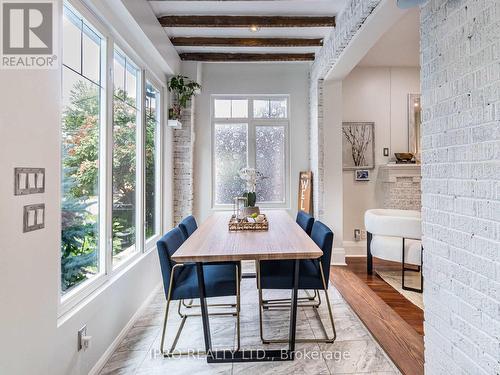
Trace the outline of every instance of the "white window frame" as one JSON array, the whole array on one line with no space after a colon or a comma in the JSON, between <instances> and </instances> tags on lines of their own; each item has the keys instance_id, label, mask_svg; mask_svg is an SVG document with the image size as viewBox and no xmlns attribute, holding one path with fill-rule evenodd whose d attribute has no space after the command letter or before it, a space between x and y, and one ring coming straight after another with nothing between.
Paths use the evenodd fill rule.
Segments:
<instances>
[{"instance_id":1,"label":"white window frame","mask_svg":"<svg viewBox=\"0 0 500 375\"><path fill-rule=\"evenodd\" d=\"M111 205L111 215L108 219L110 227L110 250L109 248L111 266L112 272L125 267L143 252L144 246L142 219L142 213L144 209L144 198L142 193L144 188L144 162L143 141L145 121L145 112L144 99L145 88L144 71L136 62L119 44L115 42L113 47L113 57L115 52L125 55L126 61L130 60L133 65L138 68L138 76L139 82L136 82L137 87L136 98L137 105L136 128L136 174L135 200L135 226L136 230L135 237L135 251L124 260L117 265L113 264L113 249L112 242L113 238L112 227L112 218L113 214L112 205L113 200L112 191L112 170L109 179L111 196L106 196ZM114 100L121 100L115 98L112 85L112 91L113 97L111 107L111 120L110 124L111 132L111 141L113 138L113 130ZM112 166L113 159L113 145L111 145L111 157L110 162ZM128 251L131 247L123 251Z\"/></svg>"},{"instance_id":2,"label":"white window frame","mask_svg":"<svg viewBox=\"0 0 500 375\"><path fill-rule=\"evenodd\" d=\"M158 119L155 137L156 141L155 146L155 190L156 194L155 199L155 203L156 207L155 212L155 216L156 234L147 240L143 234L144 242L144 252L148 252L156 248L156 242L161 238L162 222L162 216L161 211L163 194L162 193L162 186L161 171L162 157L163 153L162 148L163 126L162 128L164 111L163 98L164 93L162 85L147 71L145 76L144 85L148 82L152 84L154 88L158 90L159 96L156 102ZM146 229L145 216L146 212L144 203L143 217L144 223L144 234ZM146 120L146 111L144 110L144 123L143 132L145 132ZM146 99L144 94L144 109ZM142 147L142 151L143 153L146 147ZM145 175L145 163L144 165L144 177ZM146 194L142 194L143 198Z\"/></svg>"},{"instance_id":3,"label":"white window frame","mask_svg":"<svg viewBox=\"0 0 500 375\"><path fill-rule=\"evenodd\" d=\"M156 247L156 242L161 236L161 231L164 225L163 190L163 167L164 163L163 150L163 127L166 89L164 84L152 74L147 65L128 45L124 39L106 26L104 22L98 16L79 0L65 0L64 4L87 21L88 25L102 37L104 46L102 54L101 69L101 78L103 89L101 99L100 147L99 164L99 255L100 269L98 274L73 287L63 295L61 288L61 266L58 267L58 319L63 319L65 315L82 304L100 290L123 274L143 257ZM113 124L113 59L115 46L124 53L139 68L138 99L140 115L137 121L136 214L136 243L137 251L131 256L113 268L112 261L112 168ZM156 167L157 201L157 208L156 212L158 231L157 235L145 242L144 235L143 216L145 212L144 201L144 179L145 167L144 160L145 100L145 91L146 79L150 81L160 92L158 103L160 107L160 123L157 136L158 142L156 151L157 163Z\"/></svg>"},{"instance_id":4,"label":"white window frame","mask_svg":"<svg viewBox=\"0 0 500 375\"><path fill-rule=\"evenodd\" d=\"M247 124L247 165L252 168L256 168L256 126L283 126L285 129L284 161L285 171L283 184L285 188L284 197L284 201L280 202L258 202L259 207L264 208L290 208L290 144L289 140L291 116L290 115L290 97L286 94L256 95L225 95L213 94L210 99L211 117L211 154L212 162L211 201L213 210L232 210L233 204L218 204L215 200L215 193L216 189L215 182L216 167L215 156L215 124ZM287 103L287 118L253 118L253 100L272 100L285 99ZM243 99L248 100L248 113L246 118L219 118L215 117L215 100L239 100Z\"/></svg>"}]
</instances>

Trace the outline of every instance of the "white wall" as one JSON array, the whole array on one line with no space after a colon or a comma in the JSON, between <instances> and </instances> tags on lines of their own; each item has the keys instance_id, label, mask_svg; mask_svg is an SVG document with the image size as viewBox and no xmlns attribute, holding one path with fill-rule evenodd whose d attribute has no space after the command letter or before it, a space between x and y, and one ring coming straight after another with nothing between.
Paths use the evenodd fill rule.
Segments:
<instances>
[{"instance_id":1,"label":"white wall","mask_svg":"<svg viewBox=\"0 0 500 375\"><path fill-rule=\"evenodd\" d=\"M0 172L3 177L0 181L0 330L2 337L0 341L0 374L32 375L41 374L87 374L96 363L145 300L160 282L160 276L156 251L152 251L140 258L122 275L118 275L95 293L78 308L58 319L60 248L60 149L61 69L32 71L0 70ZM13 167L46 167L46 190L44 194L14 196ZM28 233L22 233L22 220L23 206L31 203L46 203L46 223L44 229ZM77 352L77 331L83 324L87 324L88 334L93 336L92 346L88 351ZM166 177L171 176L169 168ZM155 67L163 66L159 62ZM165 79L165 73L159 77ZM168 196L166 202L172 202Z\"/></svg>"},{"instance_id":2,"label":"white wall","mask_svg":"<svg viewBox=\"0 0 500 375\"><path fill-rule=\"evenodd\" d=\"M334 247L332 257L332 263L337 264L345 264L345 254L343 234L343 189L342 166L342 129L343 107L342 97L343 93L342 81L325 81L322 87L322 96L324 105L323 112L324 161L324 214L322 220L331 228L334 233Z\"/></svg>"},{"instance_id":3,"label":"white wall","mask_svg":"<svg viewBox=\"0 0 500 375\"><path fill-rule=\"evenodd\" d=\"M395 152L404 152L408 150L407 94L420 92L419 68L381 67L356 67L343 81L343 121L352 121L375 122L375 162L376 166L388 163L389 157L383 157L383 148L388 147L391 159ZM353 232L355 228L364 229L364 213L367 209L379 207L381 203L377 193L377 182L378 168L370 171L370 182L364 182L354 181L354 171L343 171L344 211L344 241L354 241Z\"/></svg>"},{"instance_id":4,"label":"white wall","mask_svg":"<svg viewBox=\"0 0 500 375\"><path fill-rule=\"evenodd\" d=\"M308 152L308 79L309 65L300 63L277 64L205 63L202 67L202 93L196 97L195 116L195 144L194 183L195 187L194 208L194 213L201 222L211 213L212 198L211 182L212 166L211 145L210 98L211 94L289 94L291 113L289 138L290 142L291 186L290 211L293 215L297 209L299 171L309 169Z\"/></svg>"}]
</instances>

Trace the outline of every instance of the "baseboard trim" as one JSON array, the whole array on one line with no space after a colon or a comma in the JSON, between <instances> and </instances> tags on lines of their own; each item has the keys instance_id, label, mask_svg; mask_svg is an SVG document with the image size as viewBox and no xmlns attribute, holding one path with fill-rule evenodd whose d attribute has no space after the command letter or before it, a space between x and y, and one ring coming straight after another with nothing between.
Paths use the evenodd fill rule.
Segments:
<instances>
[{"instance_id":1,"label":"baseboard trim","mask_svg":"<svg viewBox=\"0 0 500 375\"><path fill-rule=\"evenodd\" d=\"M366 240L362 240L364 241L344 241L343 243L344 247L346 250L346 257L351 257L366 256Z\"/></svg>"},{"instance_id":2,"label":"baseboard trim","mask_svg":"<svg viewBox=\"0 0 500 375\"><path fill-rule=\"evenodd\" d=\"M334 248L332 250L331 265L340 266L347 266L346 262L345 261L345 251L344 247Z\"/></svg>"},{"instance_id":3,"label":"baseboard trim","mask_svg":"<svg viewBox=\"0 0 500 375\"><path fill-rule=\"evenodd\" d=\"M129 331L153 299L157 293L160 288L162 287L162 283L159 283L141 305L124 327L119 334L113 341L89 372L88 375L98 375L116 349Z\"/></svg>"}]
</instances>

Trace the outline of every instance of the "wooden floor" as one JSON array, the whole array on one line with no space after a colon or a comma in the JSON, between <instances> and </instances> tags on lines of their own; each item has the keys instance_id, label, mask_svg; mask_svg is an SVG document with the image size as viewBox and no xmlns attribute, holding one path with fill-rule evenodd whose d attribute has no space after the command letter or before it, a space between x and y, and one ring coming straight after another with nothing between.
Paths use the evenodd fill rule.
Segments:
<instances>
[{"instance_id":1,"label":"wooden floor","mask_svg":"<svg viewBox=\"0 0 500 375\"><path fill-rule=\"evenodd\" d=\"M423 312L375 274L369 276L366 271L366 258L346 258L347 267L331 267L331 278L335 286L367 327L375 338L384 349L403 374L416 375L424 373L423 367L424 361L423 350ZM400 269L400 264L382 261L374 258L374 268L380 270L394 270Z\"/></svg>"}]
</instances>

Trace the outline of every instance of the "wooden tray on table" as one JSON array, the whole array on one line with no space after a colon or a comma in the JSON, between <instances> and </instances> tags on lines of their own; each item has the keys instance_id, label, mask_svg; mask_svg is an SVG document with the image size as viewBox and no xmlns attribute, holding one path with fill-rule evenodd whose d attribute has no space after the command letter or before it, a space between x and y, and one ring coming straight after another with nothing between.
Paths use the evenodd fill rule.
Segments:
<instances>
[{"instance_id":1,"label":"wooden tray on table","mask_svg":"<svg viewBox=\"0 0 500 375\"><path fill-rule=\"evenodd\" d=\"M232 215L229 221L228 226L229 231L267 231L269 228L269 223L266 215L262 214L264 217L264 221L257 223L247 222L246 219L242 220L238 220L235 215Z\"/></svg>"}]
</instances>

